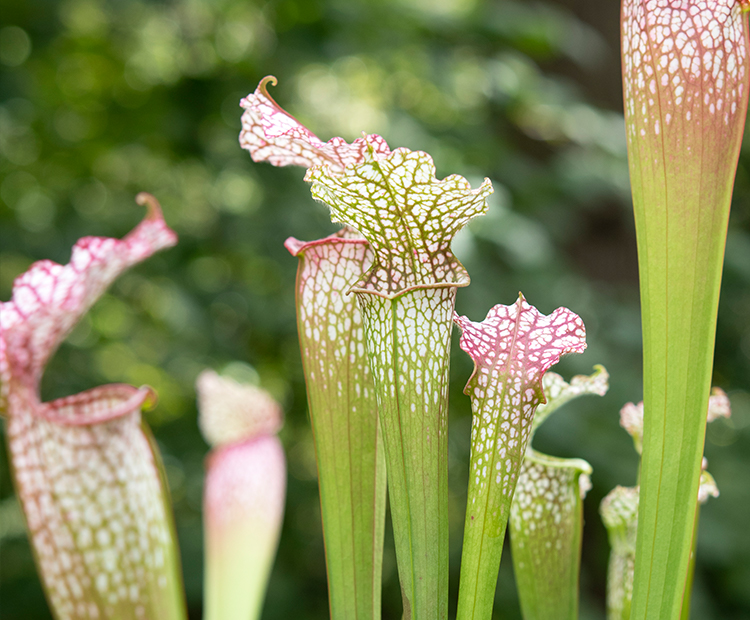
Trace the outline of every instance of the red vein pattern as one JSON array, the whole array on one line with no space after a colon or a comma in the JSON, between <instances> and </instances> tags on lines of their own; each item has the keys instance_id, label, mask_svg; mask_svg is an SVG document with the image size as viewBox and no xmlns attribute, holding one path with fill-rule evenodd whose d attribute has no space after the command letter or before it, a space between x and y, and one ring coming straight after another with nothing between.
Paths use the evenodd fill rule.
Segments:
<instances>
[{"instance_id":1,"label":"red vein pattern","mask_svg":"<svg viewBox=\"0 0 750 620\"><path fill-rule=\"evenodd\" d=\"M318 466L332 618L379 617L381 569L385 506L385 467L372 378L365 350L362 316L353 297L345 295L372 260L372 253L365 239L352 229L345 228L334 236L307 243L290 238L285 245L292 254L300 259L297 281L297 317ZM341 174L347 166L362 162L366 156L385 157L391 152L381 136L370 135L348 144L342 138L334 138L325 143L280 107L267 92L267 85L277 81L270 76L263 79L254 93L242 100L243 113L240 143L256 162L265 161L277 166L324 166L332 174Z\"/></svg>"},{"instance_id":2,"label":"red vein pattern","mask_svg":"<svg viewBox=\"0 0 750 620\"><path fill-rule=\"evenodd\" d=\"M331 618L380 618L381 564L384 532L386 480L384 455L374 385L366 350L363 317L354 296L345 293L372 262L372 253L366 240L346 228L333 235L307 244L291 238L285 243L288 250L300 259L296 287L298 328L317 458L325 543L328 569Z\"/></svg>"},{"instance_id":3,"label":"red vein pattern","mask_svg":"<svg viewBox=\"0 0 750 620\"><path fill-rule=\"evenodd\" d=\"M576 314L565 308L560 308L548 316L543 315L521 298L512 306L498 305L492 308L483 322L475 323L464 317L455 317L455 321L462 331L460 346L475 361L475 368L464 392L472 398L472 408L475 416L472 431L472 463L471 478L479 492L489 484L498 484L510 500L516 483L517 469L527 446L533 416L537 406L545 400L542 385L542 376L564 354L584 351L586 347L584 325Z\"/></svg>"},{"instance_id":4,"label":"red vein pattern","mask_svg":"<svg viewBox=\"0 0 750 620\"><path fill-rule=\"evenodd\" d=\"M493 190L488 179L474 191L467 180L455 174L441 181L436 179L434 162L427 153L398 149L384 157L370 150L363 161L338 172L325 165L309 169L305 180L311 183L312 196L331 207L332 220L358 230L369 242L373 257L372 267L349 289L356 293L364 319L367 349L376 390L387 459L389 492L392 510L396 551L405 615L447 617L448 597L447 432L447 393L451 323L457 288L469 284L468 274L449 248L452 238L470 219L487 211L486 197Z\"/></svg>"},{"instance_id":5,"label":"red vein pattern","mask_svg":"<svg viewBox=\"0 0 750 620\"><path fill-rule=\"evenodd\" d=\"M175 582L175 550L159 469L148 435L141 424L140 409L152 394L151 389L112 384L48 403L39 402L39 385L46 362L78 320L124 269L177 242L175 234L165 224L157 201L142 193L137 200L149 207L149 215L124 240L90 237L82 239L73 248L70 264L62 266L49 261L37 262L14 282L12 301L0 304L0 378L2 382L1 410L8 416L7 433L15 484L26 518L43 582L55 615L58 619L123 617L179 619L185 615L179 587Z\"/></svg>"},{"instance_id":6,"label":"red vein pattern","mask_svg":"<svg viewBox=\"0 0 750 620\"><path fill-rule=\"evenodd\" d=\"M545 372L565 354L584 351L586 347L584 324L576 314L565 308L559 308L547 317L520 297L512 306L496 305L480 324L463 317L454 316L454 321L461 329L460 347L474 360L475 367L464 391L471 399L473 418L471 437L470 473L459 598L459 615L476 618L487 618L491 616L504 536L522 461L528 445L535 409L545 401L542 381Z\"/></svg>"},{"instance_id":7,"label":"red vein pattern","mask_svg":"<svg viewBox=\"0 0 750 620\"><path fill-rule=\"evenodd\" d=\"M275 166L301 166L307 168L318 165L327 165L335 172L342 172L347 165L361 162L370 150L381 157L387 155L390 150L384 139L378 135L372 134L356 140L350 144L338 136L325 143L277 104L268 92L267 87L269 83L276 85L276 78L268 75L259 84L255 92L242 99L240 105L244 110L242 117L242 128L239 139L242 147L250 152L252 159L257 162L266 161Z\"/></svg>"},{"instance_id":8,"label":"red vein pattern","mask_svg":"<svg viewBox=\"0 0 750 620\"><path fill-rule=\"evenodd\" d=\"M311 168L305 179L312 184L312 196L330 206L333 221L355 228L369 241L375 255L373 266L355 286L372 293L393 296L415 286L466 286L469 280L466 271L450 250L450 243L457 232L473 218L486 212L488 195L493 191L489 178L475 191L464 177L452 175L443 180L436 180L434 162L427 153L399 148L386 157L369 156L362 162L348 168L341 174L335 174L327 167Z\"/></svg>"},{"instance_id":9,"label":"red vein pattern","mask_svg":"<svg viewBox=\"0 0 750 620\"><path fill-rule=\"evenodd\" d=\"M629 118L627 139L631 142L661 136L666 140L678 140L693 130L715 143L732 143L737 130L734 121L737 114L743 120L747 103L747 34L741 1L733 0L624 0L623 5L623 28L622 35L625 108ZM682 144L689 150L690 144Z\"/></svg>"},{"instance_id":10,"label":"red vein pattern","mask_svg":"<svg viewBox=\"0 0 750 620\"><path fill-rule=\"evenodd\" d=\"M695 527L694 497L699 485L699 456L705 440L705 407L710 385L722 267L733 185L746 118L749 86L747 0L622 0L622 67L627 146L638 245L644 354L644 399L646 407L646 429L641 470L642 496L634 599L633 620L657 617L676 620L682 612L690 560L690 543Z\"/></svg>"}]
</instances>

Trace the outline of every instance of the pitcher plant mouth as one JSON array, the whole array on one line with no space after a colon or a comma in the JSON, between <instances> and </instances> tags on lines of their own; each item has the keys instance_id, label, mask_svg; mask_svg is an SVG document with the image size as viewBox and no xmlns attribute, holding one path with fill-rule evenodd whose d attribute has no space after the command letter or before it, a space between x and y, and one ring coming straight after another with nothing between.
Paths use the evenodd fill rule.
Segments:
<instances>
[{"instance_id":1,"label":"pitcher plant mouth","mask_svg":"<svg viewBox=\"0 0 750 620\"><path fill-rule=\"evenodd\" d=\"M150 386L143 386L138 388L125 384L111 384L82 392L76 395L57 399L46 403L41 403L37 411L39 416L48 422L66 426L94 426L115 420L138 410L154 408L157 402L156 392ZM115 406L105 407L103 412L89 411L86 406L100 400L108 400Z\"/></svg>"},{"instance_id":2,"label":"pitcher plant mouth","mask_svg":"<svg viewBox=\"0 0 750 620\"><path fill-rule=\"evenodd\" d=\"M531 433L535 410L546 401L542 381L547 370L565 354L584 351L586 347L584 324L578 316L566 308L559 308L548 316L543 315L520 295L515 305L495 305L480 324L454 315L454 321L461 329L460 347L474 360L474 369L463 393L471 397L472 418L470 470L459 588L458 620L490 620L492 614L503 543L514 494Z\"/></svg>"},{"instance_id":3,"label":"pitcher plant mouth","mask_svg":"<svg viewBox=\"0 0 750 620\"><path fill-rule=\"evenodd\" d=\"M373 261L369 243L353 228L345 227L335 234L320 240L305 242L290 238L284 243L287 250L300 260L296 285L297 321L317 463L325 546L331 616L335 620L379 618L385 514L385 466L375 393L366 353L361 313L353 296L349 297L350 286ZM365 136L350 144L338 137L325 143L280 107L267 92L267 84L277 82L270 76L262 80L255 92L240 102L244 109L240 142L255 161L265 161L277 166L295 165L307 168L324 165L334 174L342 174L347 166L359 163L371 152L383 157L391 151L380 136Z\"/></svg>"},{"instance_id":4,"label":"pitcher plant mouth","mask_svg":"<svg viewBox=\"0 0 750 620\"><path fill-rule=\"evenodd\" d=\"M431 156L401 148L387 154L379 153L371 144L363 160L338 171L324 164L309 169L306 175L313 197L330 207L332 221L354 228L369 242L373 263L348 290L356 294L364 319L365 339L377 397L384 442L398 568L405 618L448 618L448 532L447 435L449 350L456 290L468 284L468 274L450 249L451 238L469 221L487 210L486 198L493 190L487 178L477 190L458 174L437 181Z\"/></svg>"},{"instance_id":5,"label":"pitcher plant mouth","mask_svg":"<svg viewBox=\"0 0 750 620\"><path fill-rule=\"evenodd\" d=\"M46 403L40 402L39 385L47 362L73 327L120 273L157 251L176 244L176 235L164 222L158 202L149 194L139 194L136 201L148 208L148 214L137 227L122 240L89 236L77 241L67 266L40 260L15 280L11 301L0 304L0 407L7 417L7 433L13 481L22 506L43 586L56 617L158 617L167 620L184 620L186 613L177 546L166 484L152 437L141 419L141 408L155 404L156 396L152 388L118 384L106 385Z\"/></svg>"}]
</instances>

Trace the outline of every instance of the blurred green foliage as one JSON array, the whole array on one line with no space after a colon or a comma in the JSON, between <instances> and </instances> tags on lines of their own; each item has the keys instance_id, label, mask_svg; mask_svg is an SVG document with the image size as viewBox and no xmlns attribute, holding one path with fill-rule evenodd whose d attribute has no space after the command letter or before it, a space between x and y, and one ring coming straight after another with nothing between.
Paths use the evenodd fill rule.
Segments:
<instances>
[{"instance_id":1,"label":"blurred green foliage","mask_svg":"<svg viewBox=\"0 0 750 620\"><path fill-rule=\"evenodd\" d=\"M46 400L108 382L150 383L159 393L160 405L146 416L161 446L172 491L191 617L200 619L202 567L201 496L205 445L197 430L193 381L203 367L221 368L238 359L252 366L260 382L283 403L288 419L282 435L289 459L289 498L280 549L263 618L306 620L327 618L325 571L313 449L297 342L293 300L296 262L282 246L287 235L313 240L334 230L323 206L313 204L299 170L257 165L238 147L240 101L268 73L279 77L275 98L323 138L381 132L390 144L429 151L441 177L458 172L475 183L488 175L496 188L488 214L459 237L454 246L474 281L459 294L457 311L479 321L494 303L513 303L519 290L545 314L564 304L581 315L588 328L589 351L566 359L555 369L568 377L602 362L613 376L607 397L583 399L544 427L535 447L553 455L585 457L594 467L583 550L581 619L603 618L607 541L597 513L599 500L616 484L634 484L636 461L617 415L622 403L641 398L640 328L636 260L619 93L605 90L620 72L615 9L585 0L275 0L264 2L249 0L0 0L0 300L10 298L13 279L37 259L67 262L71 246L83 235L122 236L143 217L133 198L144 189L161 200L167 221L180 235L179 245L125 274L84 319L48 366L42 393ZM718 332L715 383L729 392L734 410L731 421L718 420L709 430L706 453L723 496L702 509L693 614L699 618L750 619L750 538L746 534L750 453L750 156L746 145L738 174ZM0 619L50 619L15 502L2 441L0 453ZM470 408L461 390L472 369L468 358L454 345L450 437L452 588L456 593L468 465ZM400 596L392 546L388 541L384 567L384 618L400 619ZM495 617L520 618L508 554L504 555ZM601 33L571 12L573 6L593 24L603 12L614 22Z\"/></svg>"}]
</instances>

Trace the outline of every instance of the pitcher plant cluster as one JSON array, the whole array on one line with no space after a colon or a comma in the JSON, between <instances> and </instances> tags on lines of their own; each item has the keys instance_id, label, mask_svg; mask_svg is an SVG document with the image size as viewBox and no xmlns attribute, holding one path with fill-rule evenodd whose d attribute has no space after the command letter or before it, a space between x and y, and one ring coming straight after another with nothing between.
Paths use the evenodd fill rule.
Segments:
<instances>
[{"instance_id":1,"label":"pitcher plant cluster","mask_svg":"<svg viewBox=\"0 0 750 620\"><path fill-rule=\"evenodd\" d=\"M519 600L525 620L577 619L584 499L593 469L583 460L542 454L531 446L535 429L555 411L580 395L605 395L610 377L603 367L568 381L549 370L562 356L586 350L586 332L581 318L565 307L543 315L522 296L491 308L481 323L455 313L455 299L470 277L451 249L452 239L467 223L485 213L492 186L487 178L476 188L458 174L439 180L430 154L389 146L381 136L365 134L350 144L339 137L323 142L278 105L267 91L276 78L267 77L244 99L240 143L256 162L302 167L314 200L324 204L341 230L327 238L306 241L289 238L285 247L299 260L296 287L297 324L317 463L331 619L381 618L381 585L387 493L405 620L448 619L448 396L451 333L460 330L460 347L475 364L465 389L472 408L471 449L457 610L458 620L491 620L505 533L509 527ZM718 295L729 207L748 98L748 29L745 0L623 0L622 49L626 127L638 244L644 347L644 403L625 405L620 418L641 457L637 487L614 489L600 506L612 548L608 581L608 619L688 618L699 504L719 492L702 459L706 420L729 413L729 401L719 389L709 398ZM157 401L152 388L112 384L43 404L39 387L46 363L77 322L122 271L177 242L153 196L140 194L136 200L149 209L144 221L122 240L88 237L77 242L67 266L41 260L16 279L11 300L0 305L0 412L5 417L12 473L49 604L57 619L185 619L186 609L168 491L159 452L140 412ZM204 492L205 564L205 617L211 620L258 619L279 537L285 497L285 457L277 433L283 421L280 406L260 387L206 370L196 381L200 427L209 445Z\"/></svg>"}]
</instances>

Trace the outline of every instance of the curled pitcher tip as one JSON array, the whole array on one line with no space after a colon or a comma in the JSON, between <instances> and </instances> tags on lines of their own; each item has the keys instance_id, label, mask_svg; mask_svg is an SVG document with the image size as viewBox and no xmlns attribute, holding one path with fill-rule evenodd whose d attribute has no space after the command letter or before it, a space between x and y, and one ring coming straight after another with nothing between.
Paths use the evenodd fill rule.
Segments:
<instances>
[{"instance_id":1,"label":"curled pitcher tip","mask_svg":"<svg viewBox=\"0 0 750 620\"><path fill-rule=\"evenodd\" d=\"M160 204L156 198L151 194L147 192L141 192L137 194L135 201L138 205L147 207L148 212L147 219L161 219L163 216Z\"/></svg>"}]
</instances>

